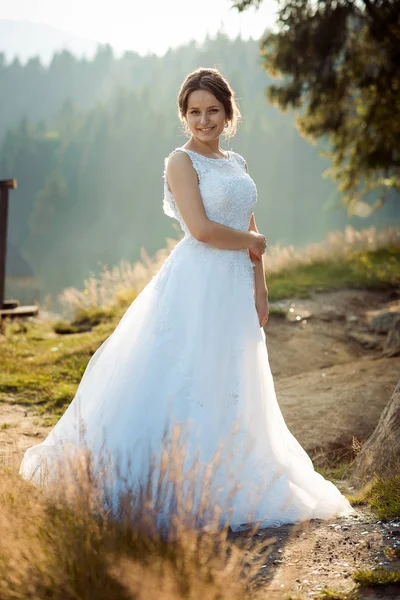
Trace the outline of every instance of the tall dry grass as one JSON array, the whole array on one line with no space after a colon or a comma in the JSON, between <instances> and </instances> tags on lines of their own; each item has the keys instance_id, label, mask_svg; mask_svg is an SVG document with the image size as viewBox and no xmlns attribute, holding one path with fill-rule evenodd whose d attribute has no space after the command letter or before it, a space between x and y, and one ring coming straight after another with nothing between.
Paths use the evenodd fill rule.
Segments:
<instances>
[{"instance_id":1,"label":"tall dry grass","mask_svg":"<svg viewBox=\"0 0 400 600\"><path fill-rule=\"evenodd\" d=\"M71 287L64 289L62 293L57 296L57 303L65 315L72 316L79 308L100 307L108 307L116 305L127 306L159 270L172 250L179 240L166 239L166 248L161 249L151 258L142 247L140 254L142 259L133 263L124 260L110 269L104 267L98 276L92 275L85 279L83 288L79 289ZM48 303L51 304L51 298Z\"/></svg>"},{"instance_id":2,"label":"tall dry grass","mask_svg":"<svg viewBox=\"0 0 400 600\"><path fill-rule=\"evenodd\" d=\"M39 479L32 478L37 487L21 479L12 467L2 467L0 486L0 600L206 600L244 600L251 597L258 561L251 565L248 559L256 526L244 537L233 543L228 537L228 526L219 527L220 507L212 506L208 492L215 472L212 460L200 480L197 465L192 463L184 478L185 448L175 433L170 440L164 440L164 450L159 457L153 456L148 478L135 488L127 486L115 501L115 496L110 494L110 477L103 468L109 461L94 461L89 451L84 448L69 455L65 447L57 460L48 462ZM199 503L193 501L200 482L202 490ZM160 520L160 515L168 515L168 521Z\"/></svg>"},{"instance_id":3,"label":"tall dry grass","mask_svg":"<svg viewBox=\"0 0 400 600\"><path fill-rule=\"evenodd\" d=\"M329 263L348 256L353 252L374 251L389 247L400 249L400 228L390 227L379 229L372 227L363 229L358 231L348 225L343 231L330 232L324 241L307 245L303 248L296 248L292 245L286 246L276 245L268 249L265 262L266 274L276 274L303 265L325 262Z\"/></svg>"},{"instance_id":4,"label":"tall dry grass","mask_svg":"<svg viewBox=\"0 0 400 600\"><path fill-rule=\"evenodd\" d=\"M93 275L84 280L83 289L67 288L56 298L65 316L72 316L78 309L94 307L107 307L118 305L127 306L159 270L167 257L179 240L168 239L166 248L159 250L153 257L149 257L147 253L142 249L141 254L141 260L131 264L126 259L110 269L104 268L98 276ZM285 246L278 244L268 247L264 261L266 276L281 273L299 266L313 264L319 262L332 262L348 256L351 252L364 251L372 251L387 247L400 248L400 229L395 227L386 227L379 230L373 227L358 231L349 226L343 231L330 232L324 241L307 245L302 248L297 248L291 245Z\"/></svg>"}]
</instances>

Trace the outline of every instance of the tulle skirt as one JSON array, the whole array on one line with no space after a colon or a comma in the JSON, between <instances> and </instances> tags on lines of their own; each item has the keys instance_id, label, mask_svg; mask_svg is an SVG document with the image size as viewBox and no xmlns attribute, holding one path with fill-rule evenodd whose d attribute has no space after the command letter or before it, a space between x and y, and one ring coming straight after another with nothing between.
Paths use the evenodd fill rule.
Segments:
<instances>
[{"instance_id":1,"label":"tulle skirt","mask_svg":"<svg viewBox=\"0 0 400 600\"><path fill-rule=\"evenodd\" d=\"M276 526L316 518L325 519L354 512L349 503L334 484L315 471L308 455L286 426L277 401L269 363L264 330L260 328L255 307L253 265L246 251L218 250L186 236L175 247L160 270L131 304L113 332L94 353L87 366L73 400L62 417L44 441L26 450L19 473L39 487L45 485L67 448L76 449L84 442L95 462L105 448L112 465L118 465L118 476L114 477L110 490L115 499L127 483L134 488L148 480L151 462L156 463L155 475L173 450L166 450L166 434L176 435L178 426L185 439L183 467L196 476L194 494L190 503L194 512L200 502L206 502L212 510L219 506L219 525L228 524L235 532L257 522L260 527ZM158 509L165 520L169 517L166 504ZM208 498L204 499L205 479L209 482Z\"/></svg>"}]
</instances>

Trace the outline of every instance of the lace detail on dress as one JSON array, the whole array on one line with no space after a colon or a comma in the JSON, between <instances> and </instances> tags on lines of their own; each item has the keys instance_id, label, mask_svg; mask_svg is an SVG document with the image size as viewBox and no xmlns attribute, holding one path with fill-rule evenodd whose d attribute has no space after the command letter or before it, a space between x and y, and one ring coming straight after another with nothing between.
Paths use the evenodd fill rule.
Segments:
<instances>
[{"instance_id":1,"label":"lace detail on dress","mask_svg":"<svg viewBox=\"0 0 400 600\"><path fill-rule=\"evenodd\" d=\"M241 166L242 166L245 173L247 174L246 162L245 160L240 154L236 153L235 154L236 158Z\"/></svg>"},{"instance_id":2,"label":"lace detail on dress","mask_svg":"<svg viewBox=\"0 0 400 600\"><path fill-rule=\"evenodd\" d=\"M176 148L165 158L163 176L164 186L163 209L166 215L177 220L180 224L182 231L191 235L179 211L172 194L168 188L166 174L168 159L175 151L182 151L188 154L198 175L199 187L204 206L208 217L212 220L239 230L248 230L250 219L257 200L257 189L254 182L247 172L244 159L241 155L233 151L228 152L229 158L214 159L194 152L185 148Z\"/></svg>"}]
</instances>

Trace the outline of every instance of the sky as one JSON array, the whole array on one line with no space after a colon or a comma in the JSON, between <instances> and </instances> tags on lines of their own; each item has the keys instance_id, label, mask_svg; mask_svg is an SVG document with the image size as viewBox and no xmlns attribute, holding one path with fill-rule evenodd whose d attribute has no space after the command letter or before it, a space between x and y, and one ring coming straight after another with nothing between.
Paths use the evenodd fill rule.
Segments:
<instances>
[{"instance_id":1,"label":"sky","mask_svg":"<svg viewBox=\"0 0 400 600\"><path fill-rule=\"evenodd\" d=\"M142 55L152 52L162 56L169 47L176 47L194 39L202 42L208 33L212 38L218 30L222 30L232 38L240 34L243 39L259 39L267 27L273 27L276 8L276 0L264 0L259 10L252 8L240 13L232 7L232 0L40 0L0 0L0 19L28 20L54 26L91 40L112 45L117 51L134 50Z\"/></svg>"}]
</instances>

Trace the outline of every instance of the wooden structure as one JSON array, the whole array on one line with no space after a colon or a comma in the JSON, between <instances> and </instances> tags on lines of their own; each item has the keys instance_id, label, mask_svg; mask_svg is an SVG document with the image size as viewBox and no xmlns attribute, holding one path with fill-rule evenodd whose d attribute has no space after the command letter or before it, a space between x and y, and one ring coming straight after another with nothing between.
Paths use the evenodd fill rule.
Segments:
<instances>
[{"instance_id":1,"label":"wooden structure","mask_svg":"<svg viewBox=\"0 0 400 600\"><path fill-rule=\"evenodd\" d=\"M9 190L18 188L16 179L8 179L6 180L0 180L0 323L4 317L24 317L36 315L38 312L38 308L36 305L30 306L20 306L18 300L4 300L5 287L6 265L7 241L8 206L9 194Z\"/></svg>"}]
</instances>

